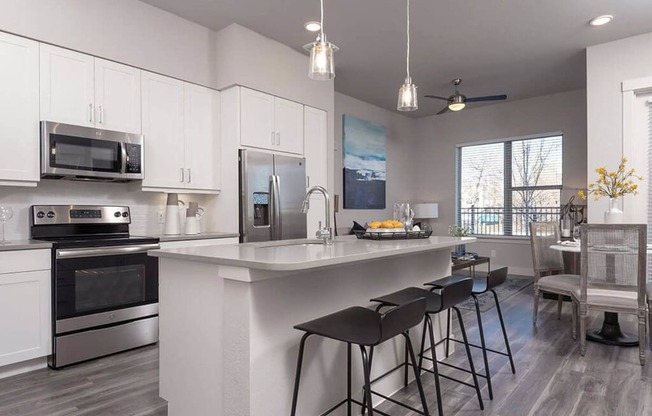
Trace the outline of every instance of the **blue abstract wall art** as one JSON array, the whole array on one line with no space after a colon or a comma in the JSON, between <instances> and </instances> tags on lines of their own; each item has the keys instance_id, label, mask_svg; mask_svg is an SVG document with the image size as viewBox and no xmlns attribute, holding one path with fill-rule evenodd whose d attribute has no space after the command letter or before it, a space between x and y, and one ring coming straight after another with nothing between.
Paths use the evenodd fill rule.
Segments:
<instances>
[{"instance_id":1,"label":"blue abstract wall art","mask_svg":"<svg viewBox=\"0 0 652 416\"><path fill-rule=\"evenodd\" d=\"M373 123L347 115L343 115L343 151L344 209L386 209L386 131L384 126Z\"/></svg>"}]
</instances>

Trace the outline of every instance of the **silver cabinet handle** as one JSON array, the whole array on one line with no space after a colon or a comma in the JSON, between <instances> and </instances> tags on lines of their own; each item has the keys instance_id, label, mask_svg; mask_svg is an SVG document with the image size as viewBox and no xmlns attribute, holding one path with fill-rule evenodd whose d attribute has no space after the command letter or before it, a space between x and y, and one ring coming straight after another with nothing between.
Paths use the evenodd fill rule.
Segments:
<instances>
[{"instance_id":1,"label":"silver cabinet handle","mask_svg":"<svg viewBox=\"0 0 652 416\"><path fill-rule=\"evenodd\" d=\"M180 168L181 173L181 177L180 181L182 184L185 180L184 175L184 169L182 168Z\"/></svg>"},{"instance_id":2,"label":"silver cabinet handle","mask_svg":"<svg viewBox=\"0 0 652 416\"><path fill-rule=\"evenodd\" d=\"M189 167L187 170L187 182L190 183L191 183L192 180L191 175L191 170Z\"/></svg>"},{"instance_id":3,"label":"silver cabinet handle","mask_svg":"<svg viewBox=\"0 0 652 416\"><path fill-rule=\"evenodd\" d=\"M93 105L91 102L89 105L89 122L92 123L93 121L93 114L94 112Z\"/></svg>"},{"instance_id":4,"label":"silver cabinet handle","mask_svg":"<svg viewBox=\"0 0 652 416\"><path fill-rule=\"evenodd\" d=\"M56 258L59 259L80 258L91 257L99 257L116 255L133 254L146 252L146 251L160 248L160 246L157 242L156 244L147 244L128 246L115 246L96 248L70 249L61 250L56 250Z\"/></svg>"},{"instance_id":5,"label":"silver cabinet handle","mask_svg":"<svg viewBox=\"0 0 652 416\"><path fill-rule=\"evenodd\" d=\"M99 123L102 124L103 124L103 118L104 120L103 113L103 107L101 104L99 107Z\"/></svg>"},{"instance_id":6,"label":"silver cabinet handle","mask_svg":"<svg viewBox=\"0 0 652 416\"><path fill-rule=\"evenodd\" d=\"M275 133L273 130L271 133L271 144L274 145L275 145Z\"/></svg>"},{"instance_id":7,"label":"silver cabinet handle","mask_svg":"<svg viewBox=\"0 0 652 416\"><path fill-rule=\"evenodd\" d=\"M276 135L276 145L280 145L280 132L277 132Z\"/></svg>"}]
</instances>

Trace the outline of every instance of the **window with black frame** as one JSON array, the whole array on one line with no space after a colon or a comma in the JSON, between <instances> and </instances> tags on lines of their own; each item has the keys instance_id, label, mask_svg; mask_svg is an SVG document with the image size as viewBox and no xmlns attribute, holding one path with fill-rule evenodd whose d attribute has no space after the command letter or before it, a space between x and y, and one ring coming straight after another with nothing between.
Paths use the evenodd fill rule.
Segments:
<instances>
[{"instance_id":1,"label":"window with black frame","mask_svg":"<svg viewBox=\"0 0 652 416\"><path fill-rule=\"evenodd\" d=\"M559 221L562 180L563 135L558 133L474 144L458 145L456 151L457 223L470 229L470 233L476 235L525 236L529 235L529 223L533 221Z\"/></svg>"}]
</instances>

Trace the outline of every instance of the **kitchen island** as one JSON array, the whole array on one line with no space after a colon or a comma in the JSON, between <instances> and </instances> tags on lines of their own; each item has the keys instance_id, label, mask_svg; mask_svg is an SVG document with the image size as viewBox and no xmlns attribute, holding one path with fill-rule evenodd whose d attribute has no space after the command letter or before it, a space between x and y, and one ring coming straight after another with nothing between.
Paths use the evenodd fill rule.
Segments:
<instances>
[{"instance_id":1,"label":"kitchen island","mask_svg":"<svg viewBox=\"0 0 652 416\"><path fill-rule=\"evenodd\" d=\"M354 237L339 237L331 247L314 240L296 240L151 251L150 255L159 257L160 283L160 396L168 400L168 415L276 416L289 415L299 341L302 333L293 329L295 325L353 305L371 306L370 298L449 275L451 270L450 248L458 244L474 242L476 238L432 237L428 239L377 241L358 240ZM300 390L298 415L320 414L346 395L346 345L314 336L307 344ZM373 375L380 374L403 359L403 342L397 339L381 345L375 350ZM378 390L391 393L402 387L402 375L398 372L377 384ZM353 390L360 397L362 379L358 356L353 359ZM437 331L441 331L443 318L435 322ZM416 346L420 330L412 333Z\"/></svg>"}]
</instances>

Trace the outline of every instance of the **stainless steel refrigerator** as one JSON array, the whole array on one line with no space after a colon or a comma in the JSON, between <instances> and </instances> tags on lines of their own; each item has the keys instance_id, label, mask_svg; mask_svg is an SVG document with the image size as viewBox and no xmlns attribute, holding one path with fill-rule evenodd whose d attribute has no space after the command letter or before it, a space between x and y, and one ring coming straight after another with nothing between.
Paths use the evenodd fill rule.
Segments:
<instances>
[{"instance_id":1,"label":"stainless steel refrigerator","mask_svg":"<svg viewBox=\"0 0 652 416\"><path fill-rule=\"evenodd\" d=\"M305 158L291 157L247 150L239 150L240 222L240 242L252 242L303 238L307 238L306 214L301 212L301 208L306 189Z\"/></svg>"}]
</instances>

